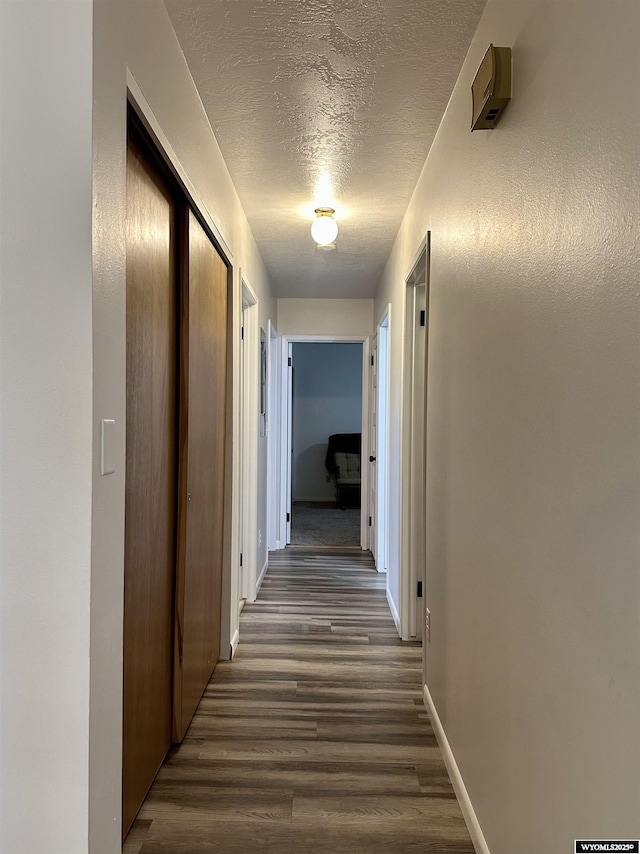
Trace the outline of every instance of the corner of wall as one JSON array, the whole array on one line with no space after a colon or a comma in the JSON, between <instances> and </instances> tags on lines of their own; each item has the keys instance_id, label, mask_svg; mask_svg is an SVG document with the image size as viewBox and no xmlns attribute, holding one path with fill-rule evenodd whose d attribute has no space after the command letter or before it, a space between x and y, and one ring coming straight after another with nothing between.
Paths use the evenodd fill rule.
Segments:
<instances>
[{"instance_id":1,"label":"corner of wall","mask_svg":"<svg viewBox=\"0 0 640 854\"><path fill-rule=\"evenodd\" d=\"M423 699L431 720L434 732L444 760L451 782L457 797L468 830L475 849L476 854L491 854L460 771L426 683L423 687Z\"/></svg>"}]
</instances>

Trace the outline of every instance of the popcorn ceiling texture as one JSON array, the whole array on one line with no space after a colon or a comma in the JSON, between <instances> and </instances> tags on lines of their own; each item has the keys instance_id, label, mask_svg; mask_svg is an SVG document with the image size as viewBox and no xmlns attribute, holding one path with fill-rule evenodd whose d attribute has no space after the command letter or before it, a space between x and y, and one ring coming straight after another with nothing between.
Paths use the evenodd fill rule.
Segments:
<instances>
[{"instance_id":1,"label":"popcorn ceiling texture","mask_svg":"<svg viewBox=\"0 0 640 854\"><path fill-rule=\"evenodd\" d=\"M368 298L372 297L484 7L485 0L231 0L165 0L167 8L219 144L279 296L286 297ZM317 252L309 231L315 205L334 201L340 226L336 252ZM315 187L322 172L329 173L334 197L316 196Z\"/></svg>"}]
</instances>

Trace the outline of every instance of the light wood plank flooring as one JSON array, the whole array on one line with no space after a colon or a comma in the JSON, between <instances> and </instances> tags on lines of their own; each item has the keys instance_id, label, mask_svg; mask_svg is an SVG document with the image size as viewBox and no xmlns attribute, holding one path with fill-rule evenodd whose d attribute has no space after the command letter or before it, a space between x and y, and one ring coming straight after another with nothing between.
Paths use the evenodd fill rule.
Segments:
<instances>
[{"instance_id":1,"label":"light wood plank flooring","mask_svg":"<svg viewBox=\"0 0 640 854\"><path fill-rule=\"evenodd\" d=\"M159 774L125 844L124 854L272 852L279 854L434 852L441 854L473 854L473 848L421 699L421 649L398 639L385 598L384 577L376 574L370 555L359 550L291 548L273 555L257 602L244 608L241 619L241 641L234 661L218 665L183 744L172 751Z\"/></svg>"}]
</instances>

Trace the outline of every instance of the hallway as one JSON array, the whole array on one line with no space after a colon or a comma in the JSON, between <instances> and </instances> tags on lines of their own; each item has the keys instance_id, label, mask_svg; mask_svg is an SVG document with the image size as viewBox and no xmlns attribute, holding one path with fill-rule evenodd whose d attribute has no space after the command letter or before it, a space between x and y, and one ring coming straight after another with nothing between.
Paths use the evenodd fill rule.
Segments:
<instances>
[{"instance_id":1,"label":"hallway","mask_svg":"<svg viewBox=\"0 0 640 854\"><path fill-rule=\"evenodd\" d=\"M473 848L421 699L421 651L419 645L400 642L385 600L384 577L376 573L369 555L359 550L291 548L271 555L269 568L256 603L245 607L241 619L241 640L234 662L220 662L183 744L172 751L158 776L123 848L124 854L159 854L163 852L272 852L298 854L309 852L437 852L441 854L473 854Z\"/></svg>"}]
</instances>

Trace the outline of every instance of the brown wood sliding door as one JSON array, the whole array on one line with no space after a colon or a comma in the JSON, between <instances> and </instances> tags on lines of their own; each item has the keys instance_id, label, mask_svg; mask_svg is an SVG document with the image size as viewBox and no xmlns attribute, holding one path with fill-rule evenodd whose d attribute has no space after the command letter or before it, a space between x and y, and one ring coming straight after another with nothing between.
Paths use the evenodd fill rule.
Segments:
<instances>
[{"instance_id":1,"label":"brown wood sliding door","mask_svg":"<svg viewBox=\"0 0 640 854\"><path fill-rule=\"evenodd\" d=\"M128 833L172 741L182 741L218 659L220 646L224 514L228 267L188 204L187 200L132 116L127 155L126 434L125 547L123 667L123 837Z\"/></svg>"},{"instance_id":2,"label":"brown wood sliding door","mask_svg":"<svg viewBox=\"0 0 640 854\"><path fill-rule=\"evenodd\" d=\"M177 322L176 239L177 207L172 192L143 148L130 136L127 160L127 199L126 444L123 731L123 832L125 836L164 758L172 740L172 701L173 629L176 535L176 426L178 349Z\"/></svg>"},{"instance_id":3,"label":"brown wood sliding door","mask_svg":"<svg viewBox=\"0 0 640 854\"><path fill-rule=\"evenodd\" d=\"M220 650L220 629L223 537L227 320L227 267L196 217L189 211L184 224L184 244L188 249L183 262L182 309L182 343L180 441L180 540L176 593L174 720L174 737L178 742L183 738L218 659Z\"/></svg>"}]
</instances>

